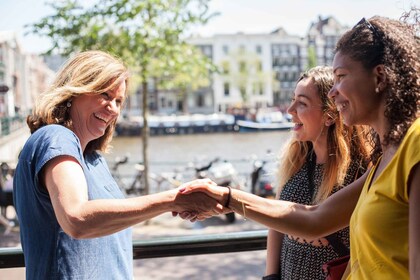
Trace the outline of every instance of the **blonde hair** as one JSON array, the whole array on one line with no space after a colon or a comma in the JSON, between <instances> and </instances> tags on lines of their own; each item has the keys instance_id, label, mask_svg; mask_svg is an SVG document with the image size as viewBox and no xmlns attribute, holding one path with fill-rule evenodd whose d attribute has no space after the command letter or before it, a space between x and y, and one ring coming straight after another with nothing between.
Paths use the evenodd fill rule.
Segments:
<instances>
[{"instance_id":1,"label":"blonde hair","mask_svg":"<svg viewBox=\"0 0 420 280\"><path fill-rule=\"evenodd\" d=\"M33 114L28 116L27 123L32 133L41 127L50 124L59 124L71 129L72 123L67 105L73 97L81 95L97 95L115 89L120 83L124 81L128 87L129 72L123 63L115 57L103 51L85 51L75 55L66 62L57 74L55 79L50 87L38 97L34 109ZM95 150L106 151L111 140L115 129L116 121L107 128L103 136L88 143L85 152L90 152Z\"/></svg>"},{"instance_id":2,"label":"blonde hair","mask_svg":"<svg viewBox=\"0 0 420 280\"><path fill-rule=\"evenodd\" d=\"M333 85L333 73L331 67L323 66L317 66L302 74L297 83L305 79L310 79L316 87L321 100L323 113L330 119L334 120L333 124L327 127L327 145L328 159L324 166L323 177L322 181L315 198L313 202L317 203L327 198L335 186L343 184L348 169L352 160L360 157L364 165L367 161L368 152L363 140L365 133L365 128L360 126L349 128L344 125L333 101L328 97L328 93ZM312 143L308 141L304 142L292 138L289 143L285 147L285 154L282 156L279 168L278 177L279 187L277 196L279 196L284 184L295 174L302 168L310 152L312 152Z\"/></svg>"}]
</instances>

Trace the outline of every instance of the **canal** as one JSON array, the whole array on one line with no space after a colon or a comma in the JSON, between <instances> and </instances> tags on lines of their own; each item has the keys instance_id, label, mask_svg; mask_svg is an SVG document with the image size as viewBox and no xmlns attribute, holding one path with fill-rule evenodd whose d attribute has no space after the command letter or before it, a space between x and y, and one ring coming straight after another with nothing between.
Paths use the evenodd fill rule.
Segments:
<instances>
[{"instance_id":1,"label":"canal","mask_svg":"<svg viewBox=\"0 0 420 280\"><path fill-rule=\"evenodd\" d=\"M176 170L187 174L186 179L191 179L191 166L201 167L205 165L217 157L223 160L227 160L233 165L240 175L246 179L253 167L253 161L257 159L269 161L275 161L284 145L292 134L288 131L274 131L272 132L235 133L196 134L190 135L176 135L158 136L150 137L149 144L149 153L150 169L152 173L159 174L163 172L173 172ZM127 164L121 166L121 174L126 177L134 176L134 164L142 161L142 139L138 136L136 137L115 137L111 144L113 147L110 153L104 155L111 168L117 157L127 156L129 160Z\"/></svg>"}]
</instances>

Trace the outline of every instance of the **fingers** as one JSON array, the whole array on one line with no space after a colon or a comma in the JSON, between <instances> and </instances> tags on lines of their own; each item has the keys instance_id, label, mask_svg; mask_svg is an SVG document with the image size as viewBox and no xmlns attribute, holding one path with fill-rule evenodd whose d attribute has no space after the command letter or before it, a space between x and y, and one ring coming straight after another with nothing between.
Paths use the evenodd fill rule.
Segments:
<instances>
[{"instance_id":1,"label":"fingers","mask_svg":"<svg viewBox=\"0 0 420 280\"><path fill-rule=\"evenodd\" d=\"M184 211L176 214L180 215L178 216L181 218L185 220L190 220L190 221L194 219L194 221L197 217L198 213L194 212Z\"/></svg>"},{"instance_id":2,"label":"fingers","mask_svg":"<svg viewBox=\"0 0 420 280\"><path fill-rule=\"evenodd\" d=\"M184 183L179 188L180 193L187 194L194 192L200 192L207 191L209 186L217 186L217 184L211 180L206 178L207 179L199 179Z\"/></svg>"}]
</instances>

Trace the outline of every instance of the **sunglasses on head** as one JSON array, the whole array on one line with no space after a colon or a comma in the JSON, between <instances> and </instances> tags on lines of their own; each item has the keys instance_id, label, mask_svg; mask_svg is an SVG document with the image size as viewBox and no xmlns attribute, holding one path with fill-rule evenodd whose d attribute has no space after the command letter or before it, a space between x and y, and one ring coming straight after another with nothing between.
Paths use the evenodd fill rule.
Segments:
<instances>
[{"instance_id":1,"label":"sunglasses on head","mask_svg":"<svg viewBox=\"0 0 420 280\"><path fill-rule=\"evenodd\" d=\"M377 39L379 39L381 37L378 31L367 19L363 17L353 28L354 29L358 28L359 27L364 26L368 28Z\"/></svg>"}]
</instances>

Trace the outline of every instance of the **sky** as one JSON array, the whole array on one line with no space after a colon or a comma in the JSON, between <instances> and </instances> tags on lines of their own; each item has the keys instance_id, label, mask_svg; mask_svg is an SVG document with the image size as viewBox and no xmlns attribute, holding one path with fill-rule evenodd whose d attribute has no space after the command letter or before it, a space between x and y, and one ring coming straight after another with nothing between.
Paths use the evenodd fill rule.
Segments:
<instances>
[{"instance_id":1,"label":"sky","mask_svg":"<svg viewBox=\"0 0 420 280\"><path fill-rule=\"evenodd\" d=\"M368 18L374 15L384 16L397 19L413 5L420 6L420 0L292 0L211 0L210 5L210 11L219 13L219 15L210 20L206 26L196 27L192 32L204 36L211 36L215 34L230 34L239 32L248 33L268 33L279 27L283 27L289 34L303 36L305 35L311 23L317 20L319 16L324 17L333 16L342 24L350 27L357 23L362 17ZM25 35L25 25L35 23L45 16L49 15L53 12L50 7L44 4L45 0L0 0L0 31L15 31L24 51L31 53L40 53L46 51L50 45L48 38L43 38L33 35ZM97 2L93 0L84 0L84 2Z\"/></svg>"}]
</instances>

